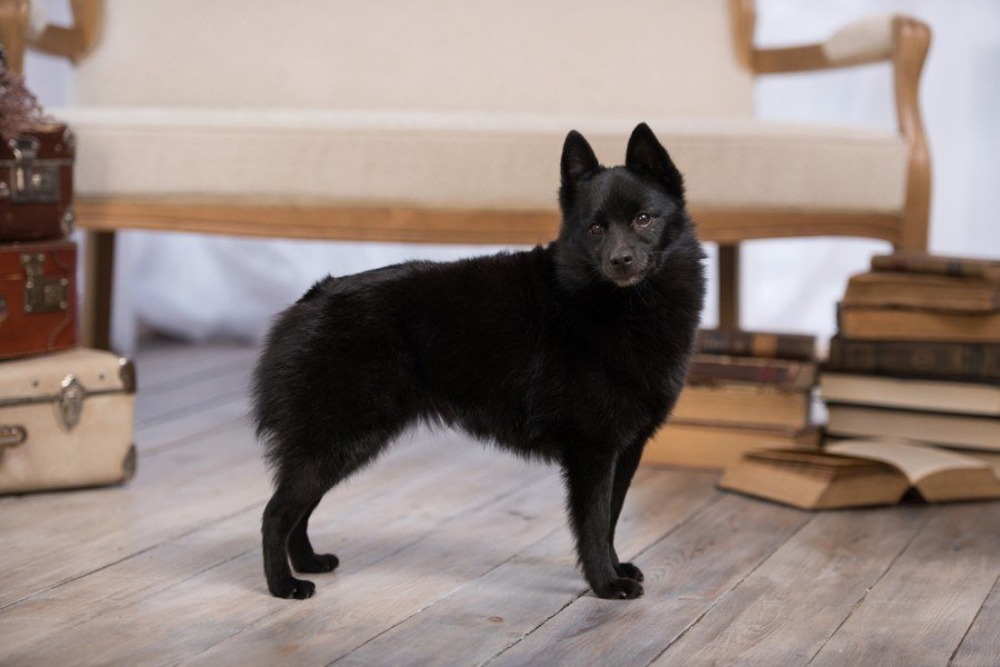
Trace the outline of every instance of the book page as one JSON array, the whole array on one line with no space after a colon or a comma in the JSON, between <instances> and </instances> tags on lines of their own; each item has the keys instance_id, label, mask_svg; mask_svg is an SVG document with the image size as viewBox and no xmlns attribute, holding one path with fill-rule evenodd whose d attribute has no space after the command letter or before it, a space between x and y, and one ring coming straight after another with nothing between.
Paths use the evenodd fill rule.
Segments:
<instances>
[{"instance_id":1,"label":"book page","mask_svg":"<svg viewBox=\"0 0 1000 667\"><path fill-rule=\"evenodd\" d=\"M992 467L997 478L1000 479L1000 453L977 450L965 450L962 454L983 462Z\"/></svg>"},{"instance_id":2,"label":"book page","mask_svg":"<svg viewBox=\"0 0 1000 667\"><path fill-rule=\"evenodd\" d=\"M900 469L906 476L912 485L917 485L919 481L931 475L946 470L991 468L986 463L960 454L927 446L912 444L902 440L850 440L830 444L825 447L825 451L853 456L870 458L886 462Z\"/></svg>"}]
</instances>

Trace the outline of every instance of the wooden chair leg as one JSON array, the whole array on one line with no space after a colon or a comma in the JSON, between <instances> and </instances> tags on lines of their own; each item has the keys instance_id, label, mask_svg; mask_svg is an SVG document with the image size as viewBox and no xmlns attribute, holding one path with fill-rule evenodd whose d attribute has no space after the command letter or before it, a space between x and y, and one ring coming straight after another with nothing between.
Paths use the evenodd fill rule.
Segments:
<instances>
[{"instance_id":1,"label":"wooden chair leg","mask_svg":"<svg viewBox=\"0 0 1000 667\"><path fill-rule=\"evenodd\" d=\"M83 346L110 351L110 330L114 268L115 235L114 231L87 231L84 262L85 270L85 280L80 322L80 341Z\"/></svg>"},{"instance_id":2,"label":"wooden chair leg","mask_svg":"<svg viewBox=\"0 0 1000 667\"><path fill-rule=\"evenodd\" d=\"M718 325L720 329L735 330L739 329L740 291L739 292L740 257L738 244L720 245L718 249L719 253L719 307Z\"/></svg>"},{"instance_id":3,"label":"wooden chair leg","mask_svg":"<svg viewBox=\"0 0 1000 667\"><path fill-rule=\"evenodd\" d=\"M27 38L30 16L30 4L28 0L0 0L0 43L6 55L7 63L12 71L19 73L23 72L24 57L27 44Z\"/></svg>"}]
</instances>

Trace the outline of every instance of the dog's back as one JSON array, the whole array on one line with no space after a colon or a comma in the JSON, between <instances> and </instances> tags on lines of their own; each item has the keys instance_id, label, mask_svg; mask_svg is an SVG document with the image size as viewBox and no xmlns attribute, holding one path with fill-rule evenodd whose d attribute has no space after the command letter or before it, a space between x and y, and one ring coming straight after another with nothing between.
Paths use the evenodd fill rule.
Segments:
<instances>
[{"instance_id":1,"label":"dog's back","mask_svg":"<svg viewBox=\"0 0 1000 667\"><path fill-rule=\"evenodd\" d=\"M477 435L517 443L524 422L521 385L538 379L532 375L546 313L551 270L550 259L540 247L531 253L504 254L441 264L422 262L407 263L340 278L326 277L277 319L254 375L254 411L258 432L267 444L269 459L279 466L293 457L293 449L307 447L318 451L349 447L355 442L371 440L374 429L379 439L390 438L420 418L463 427Z\"/></svg>"}]
</instances>

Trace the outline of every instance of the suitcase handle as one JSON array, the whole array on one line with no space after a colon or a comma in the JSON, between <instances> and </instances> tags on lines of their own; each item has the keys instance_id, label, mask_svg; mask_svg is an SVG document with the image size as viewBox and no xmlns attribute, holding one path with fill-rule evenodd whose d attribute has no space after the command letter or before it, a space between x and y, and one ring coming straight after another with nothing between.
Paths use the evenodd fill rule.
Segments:
<instances>
[{"instance_id":1,"label":"suitcase handle","mask_svg":"<svg viewBox=\"0 0 1000 667\"><path fill-rule=\"evenodd\" d=\"M23 443L27 437L27 432L25 428L21 426L4 425L0 425L0 451L8 447L14 447Z\"/></svg>"}]
</instances>

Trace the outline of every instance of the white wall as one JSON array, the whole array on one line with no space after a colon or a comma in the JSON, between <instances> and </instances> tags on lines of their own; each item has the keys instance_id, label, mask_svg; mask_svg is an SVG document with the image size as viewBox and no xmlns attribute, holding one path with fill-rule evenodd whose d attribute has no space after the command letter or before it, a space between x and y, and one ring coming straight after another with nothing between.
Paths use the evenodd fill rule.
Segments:
<instances>
[{"instance_id":1,"label":"white wall","mask_svg":"<svg viewBox=\"0 0 1000 667\"><path fill-rule=\"evenodd\" d=\"M850 0L823 3L800 0L758 0L758 42L763 45L780 45L821 39L846 22L868 13L895 12L916 15L932 25L934 39L922 89L922 100L931 147L934 175L930 246L937 253L1000 257L1000 123L1000 4L994 0ZM481 248L268 241L132 232L120 235L114 337L120 350L132 348L137 321L173 334L199 339L216 336L259 337L266 329L272 314L294 299L316 278L329 272L343 274L413 257L443 259L490 250ZM826 338L834 332L834 305L851 273L864 270L871 255L889 248L882 242L844 239L754 241L744 245L743 323L746 328L810 332ZM820 74L771 76L760 81L756 100L762 117L882 126L895 123L889 66L878 65ZM46 106L59 106L72 100L72 69L67 63L32 54L27 65L29 83ZM66 0L46 0L40 4L53 20L66 20ZM706 326L716 322L714 298L705 316Z\"/></svg>"}]
</instances>

